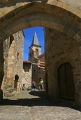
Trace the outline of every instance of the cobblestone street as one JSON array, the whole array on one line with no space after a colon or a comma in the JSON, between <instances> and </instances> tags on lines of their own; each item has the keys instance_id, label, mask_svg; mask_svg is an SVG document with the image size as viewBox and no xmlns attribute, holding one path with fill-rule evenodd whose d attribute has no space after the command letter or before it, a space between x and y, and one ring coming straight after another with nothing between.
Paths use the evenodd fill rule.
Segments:
<instances>
[{"instance_id":1,"label":"cobblestone street","mask_svg":"<svg viewBox=\"0 0 81 120\"><path fill-rule=\"evenodd\" d=\"M80 110L75 107L71 107L73 106L69 103L67 104L64 102L57 102L51 101L47 95L44 91L26 91L26 90L19 93L14 97L8 98L4 98L3 104L4 105L0 106L0 120L81 120L81 114Z\"/></svg>"}]
</instances>

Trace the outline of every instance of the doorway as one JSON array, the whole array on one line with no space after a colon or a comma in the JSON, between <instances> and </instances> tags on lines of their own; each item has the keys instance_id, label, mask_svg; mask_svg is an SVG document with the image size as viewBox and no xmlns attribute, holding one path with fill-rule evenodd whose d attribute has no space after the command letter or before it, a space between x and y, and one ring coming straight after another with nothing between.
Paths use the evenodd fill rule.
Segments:
<instances>
[{"instance_id":1,"label":"doorway","mask_svg":"<svg viewBox=\"0 0 81 120\"><path fill-rule=\"evenodd\" d=\"M58 85L59 97L62 99L75 100L75 89L73 76L73 72L71 64L68 62L65 63L59 66L58 71Z\"/></svg>"}]
</instances>

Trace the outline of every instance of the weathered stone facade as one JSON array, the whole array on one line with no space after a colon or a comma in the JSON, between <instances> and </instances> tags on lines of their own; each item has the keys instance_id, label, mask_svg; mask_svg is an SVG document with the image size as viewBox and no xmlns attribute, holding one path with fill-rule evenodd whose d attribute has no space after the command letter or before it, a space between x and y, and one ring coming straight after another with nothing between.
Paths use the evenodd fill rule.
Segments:
<instances>
[{"instance_id":1,"label":"weathered stone facade","mask_svg":"<svg viewBox=\"0 0 81 120\"><path fill-rule=\"evenodd\" d=\"M25 28L33 26L43 26L51 28L64 32L68 33L70 29L70 35L74 37L72 38L80 39L80 31L81 27L80 26L81 10L79 6L80 4L74 4L77 5L74 7L72 3L74 3L73 0L69 0L69 2L68 2L65 0L60 1L56 0L46 0L46 2L42 1L43 2L35 0L35 2L27 1L22 0L22 2L19 2L19 0L16 1L12 1L12 3L8 5L7 4L0 4L0 12L1 10L0 19L0 28L1 26L0 33L0 39L4 40L9 36L22 29ZM75 25L75 26L73 25L74 23ZM79 3L80 3L80 0L79 1ZM5 6L7 5L7 7ZM76 32L75 30L76 28Z\"/></svg>"},{"instance_id":2,"label":"weathered stone facade","mask_svg":"<svg viewBox=\"0 0 81 120\"><path fill-rule=\"evenodd\" d=\"M26 89L28 87L31 86L32 80L32 66L31 62L25 61L23 61L23 71L22 84L22 88L24 84Z\"/></svg>"},{"instance_id":3,"label":"weathered stone facade","mask_svg":"<svg viewBox=\"0 0 81 120\"><path fill-rule=\"evenodd\" d=\"M14 34L14 40L16 41L15 44L16 42L15 49L15 59L14 63L15 61L14 66L14 77L16 75L20 76L19 77L17 84L18 84L17 87L17 91L21 91L20 90L22 87L21 83L22 85L22 76L23 72L22 74L23 68L23 51L24 43L24 39L23 32L21 31L19 32L17 32L15 36Z\"/></svg>"},{"instance_id":4,"label":"weathered stone facade","mask_svg":"<svg viewBox=\"0 0 81 120\"><path fill-rule=\"evenodd\" d=\"M20 91L20 90L22 86L22 79L23 63L23 40L24 40L22 31L20 31L14 34L4 41L4 73L3 88L4 92L9 89L12 88L10 89L15 89L17 92Z\"/></svg>"},{"instance_id":5,"label":"weathered stone facade","mask_svg":"<svg viewBox=\"0 0 81 120\"><path fill-rule=\"evenodd\" d=\"M32 81L32 74L31 73L33 72L24 72L23 70L23 73L22 83L22 87L23 89L23 84L25 88L29 88L27 87L31 86L31 81L32 83L31 79Z\"/></svg>"},{"instance_id":6,"label":"weathered stone facade","mask_svg":"<svg viewBox=\"0 0 81 120\"><path fill-rule=\"evenodd\" d=\"M78 100L81 105L81 93L80 89L81 71L81 47L80 48L81 44L81 1L79 0L75 1L77 0L33 0L32 2L29 0L21 0L23 1L17 0L0 0L0 57L1 55L0 60L0 84L2 83L4 63L3 56L3 41L9 37L10 36L24 28L35 26L42 26L57 30L61 32L63 32L62 36L64 35L65 37L64 33L71 37L68 39L74 39L70 42L76 41L77 46L72 47L72 49L68 48L67 46L62 49L60 45L59 51L56 46L57 51L56 50L57 56L53 50L53 55L50 53L55 47L50 47L50 45L46 44L47 47L45 48L46 50L46 77L47 79L51 81L49 85L46 82L46 88L48 88L48 93L52 96L56 97L58 92L58 90L56 89L55 79L56 81L55 76L53 70L54 67L51 69L51 60L52 62L52 66L56 66L55 65L57 66L66 61L70 61L70 62L74 69L73 70L75 85L75 97L77 102ZM46 34L47 41L50 37L51 40L51 34L49 37L49 34ZM56 64L55 63L61 59L61 61ZM66 59L66 53L69 58ZM47 51L50 54L48 55L47 56ZM15 44L13 42L13 47L14 47ZM52 90L51 88L54 88L55 86L55 89ZM55 45L58 46L59 42L58 40L58 44ZM73 46L76 43L72 43ZM53 62L53 58L54 60L56 62ZM69 44L69 41L66 43ZM62 34L60 33L58 32L58 34ZM65 42L63 40L63 39L61 41ZM13 53L14 53L14 49L13 49ZM72 62L70 60L71 58ZM78 74L75 73L80 73ZM48 35L48 39L47 37ZM74 52L75 50L75 54ZM61 58L62 56L62 60ZM54 81L53 79L54 77Z\"/></svg>"},{"instance_id":7,"label":"weathered stone facade","mask_svg":"<svg viewBox=\"0 0 81 120\"><path fill-rule=\"evenodd\" d=\"M40 76L44 81L45 77L45 69L44 69L46 67L44 66L40 67L42 66L39 65L43 65L40 63L43 62L45 63L45 56L46 55L42 54L41 49L41 45L40 47L39 41L37 37L36 32L34 33L36 34L34 34L31 46L28 48L30 48L29 51L29 61L31 61L32 65L32 80L35 80L36 84L36 87L38 87L39 81ZM42 67L43 67L44 67L43 69Z\"/></svg>"},{"instance_id":8,"label":"weathered stone facade","mask_svg":"<svg viewBox=\"0 0 81 120\"><path fill-rule=\"evenodd\" d=\"M29 53L29 61L34 62L32 63L37 63L37 60L36 49L38 50L38 55L41 55L41 48L37 46L36 48L36 46L32 46Z\"/></svg>"},{"instance_id":9,"label":"weathered stone facade","mask_svg":"<svg viewBox=\"0 0 81 120\"><path fill-rule=\"evenodd\" d=\"M62 64L66 62L68 62L72 65L73 69L73 75L75 87L75 101L79 103L80 101L81 103L81 92L79 88L81 86L79 82L80 80L80 63L81 65L80 60L80 56L79 51L80 53L79 46L79 45L77 41L72 38L73 37L67 36L67 35L52 29L46 28L45 31L46 38L45 41L45 48L46 70L46 81L48 86L47 90L50 96L54 97L55 98L59 98L58 85L58 77L57 73L58 67ZM78 85L79 83L79 87ZM68 89L70 89L69 87Z\"/></svg>"},{"instance_id":10,"label":"weathered stone facade","mask_svg":"<svg viewBox=\"0 0 81 120\"><path fill-rule=\"evenodd\" d=\"M41 45L40 47L39 42L35 31L35 34L34 34L32 42L30 47L29 48L29 59L28 57L29 61L31 61L33 63L37 63L38 57L40 54L41 56Z\"/></svg>"}]
</instances>

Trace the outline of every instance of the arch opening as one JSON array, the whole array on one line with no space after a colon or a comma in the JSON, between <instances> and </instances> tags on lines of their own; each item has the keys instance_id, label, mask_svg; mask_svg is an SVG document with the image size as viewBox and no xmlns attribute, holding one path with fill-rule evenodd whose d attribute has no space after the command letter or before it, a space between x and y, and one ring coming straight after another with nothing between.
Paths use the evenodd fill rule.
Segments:
<instances>
[{"instance_id":1,"label":"arch opening","mask_svg":"<svg viewBox=\"0 0 81 120\"><path fill-rule=\"evenodd\" d=\"M19 12L16 14L17 11L11 11L13 12L9 14L6 15L8 16L5 16L5 21L3 21L2 25L1 23L1 28L0 32L1 36L0 35L0 40L4 40L3 41L7 38L20 30L22 30L22 29L31 27L36 26L44 26L46 28L51 28L53 32L53 30L61 31L59 32L64 33L78 41L81 39L81 22L80 24L81 19L81 18L80 18L76 15L72 14L72 13L65 10L57 6L56 6L45 5L45 8L43 3L43 7L41 3L33 3L31 7L31 3L28 7L26 6L22 7L23 9L22 13ZM15 13L16 16L14 16L14 14L13 15L9 17L8 15L12 14L12 13ZM69 49L70 53L72 50L73 49ZM59 54L61 54L61 55L65 53L63 52ZM56 56L52 56L53 59ZM21 8L17 9L19 11L20 9ZM49 75L48 73L48 77L49 79ZM33 8L36 7L36 9ZM49 10L48 8L49 6ZM42 10L43 8L43 12ZM59 13L60 11L60 15ZM53 92L55 92L54 90ZM16 22L13 22L14 21ZM78 44L77 45L78 47ZM51 83L52 85L52 82ZM49 88L49 85L48 86ZM49 92L49 89L48 90Z\"/></svg>"},{"instance_id":2,"label":"arch opening","mask_svg":"<svg viewBox=\"0 0 81 120\"><path fill-rule=\"evenodd\" d=\"M76 39L80 40L81 32L80 21L80 17L77 15L71 12L70 11L58 6L45 4L44 3L40 3L36 2L37 3L31 3L27 5L27 4L24 6L16 9L9 13L8 12L6 16L5 14L5 21L1 20L1 32L0 30L1 35L1 39L5 39L9 36L18 31L28 27L29 29L29 27L38 26L42 26L57 30L65 33L75 38ZM20 11L22 8L22 14ZM14 16L11 15L14 14ZM16 17L15 15L16 13Z\"/></svg>"},{"instance_id":3,"label":"arch opening","mask_svg":"<svg viewBox=\"0 0 81 120\"><path fill-rule=\"evenodd\" d=\"M73 69L70 63L68 62L65 63L59 66L57 73L58 73L58 84L59 98L63 99L74 100L75 100L75 85L74 84L73 73L72 69Z\"/></svg>"}]
</instances>

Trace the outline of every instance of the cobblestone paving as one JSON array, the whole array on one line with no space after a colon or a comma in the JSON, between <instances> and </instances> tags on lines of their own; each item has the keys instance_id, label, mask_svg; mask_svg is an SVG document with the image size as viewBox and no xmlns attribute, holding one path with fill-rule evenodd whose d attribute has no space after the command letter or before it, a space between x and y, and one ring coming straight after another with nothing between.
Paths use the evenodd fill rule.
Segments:
<instances>
[{"instance_id":1,"label":"cobblestone paving","mask_svg":"<svg viewBox=\"0 0 81 120\"><path fill-rule=\"evenodd\" d=\"M81 114L80 109L76 109L76 107L71 107L71 104L67 104L63 102L55 102L50 100L47 95L44 91L22 91L22 92L13 97L9 98L4 98L3 105L0 106L0 120L81 120Z\"/></svg>"}]
</instances>

